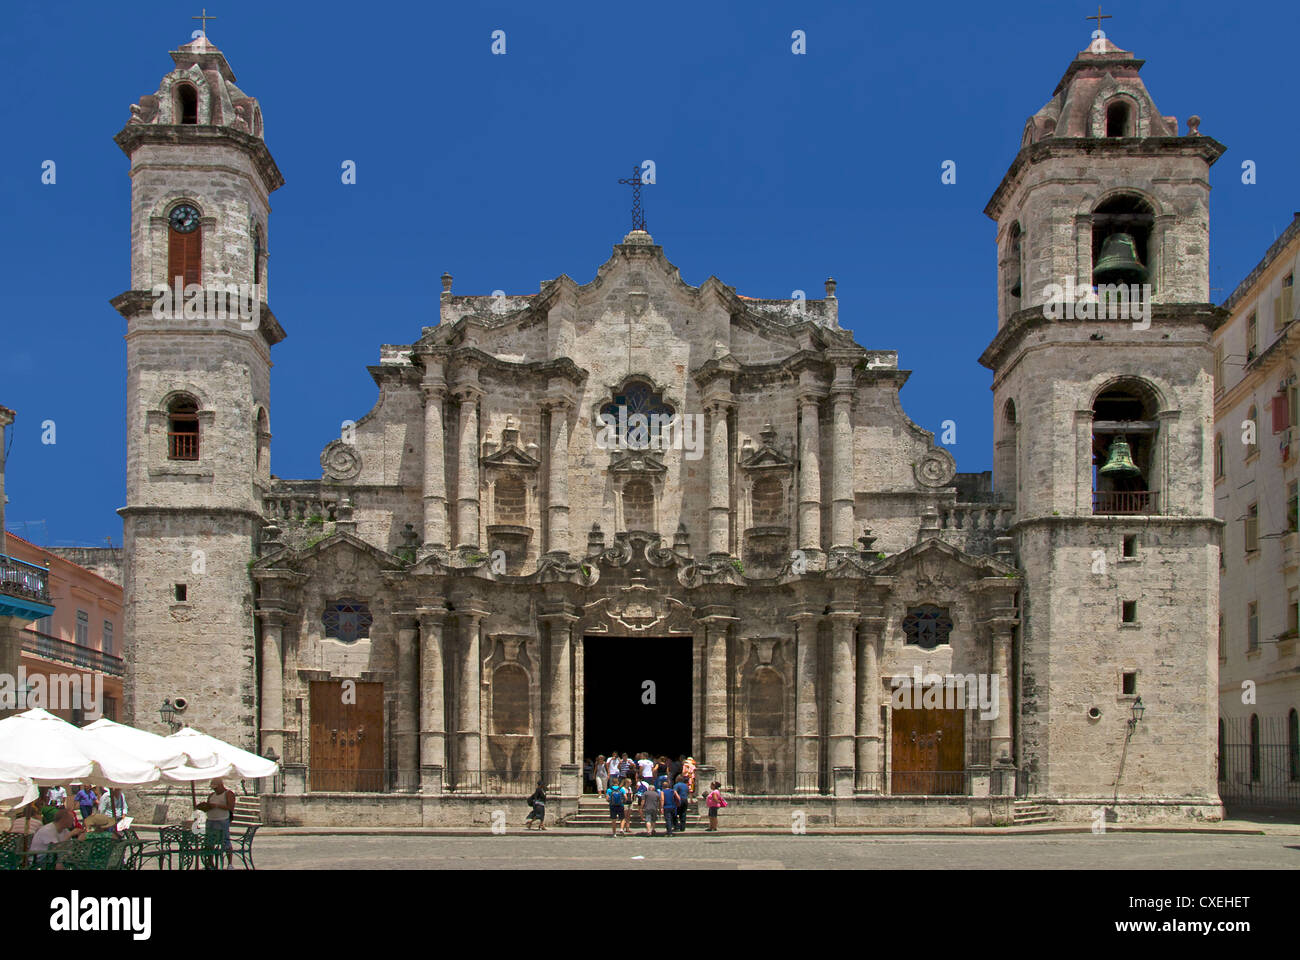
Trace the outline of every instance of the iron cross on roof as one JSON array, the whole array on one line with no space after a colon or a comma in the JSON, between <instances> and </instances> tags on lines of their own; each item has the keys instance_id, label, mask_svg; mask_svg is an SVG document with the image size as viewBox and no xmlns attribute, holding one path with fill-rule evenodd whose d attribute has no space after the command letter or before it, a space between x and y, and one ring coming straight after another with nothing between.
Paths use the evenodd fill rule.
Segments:
<instances>
[{"instance_id":1,"label":"iron cross on roof","mask_svg":"<svg viewBox=\"0 0 1300 960\"><path fill-rule=\"evenodd\" d=\"M1085 19L1092 19L1097 21L1099 32L1101 29L1102 25L1101 21L1105 19L1109 19L1113 18L1112 15L1103 15L1101 12L1102 9L1099 3L1097 14L1098 15L1085 17Z\"/></svg>"},{"instance_id":2,"label":"iron cross on roof","mask_svg":"<svg viewBox=\"0 0 1300 960\"><path fill-rule=\"evenodd\" d=\"M632 178L618 179L619 184L631 184L633 188L632 223L632 230L646 231L646 227L641 198L642 175L640 165L634 165L634 173Z\"/></svg>"},{"instance_id":3,"label":"iron cross on roof","mask_svg":"<svg viewBox=\"0 0 1300 960\"><path fill-rule=\"evenodd\" d=\"M206 15L206 8L202 8L202 16L193 16L191 19L201 20L201 32L206 39L206 21L212 19L216 19L215 16Z\"/></svg>"}]
</instances>

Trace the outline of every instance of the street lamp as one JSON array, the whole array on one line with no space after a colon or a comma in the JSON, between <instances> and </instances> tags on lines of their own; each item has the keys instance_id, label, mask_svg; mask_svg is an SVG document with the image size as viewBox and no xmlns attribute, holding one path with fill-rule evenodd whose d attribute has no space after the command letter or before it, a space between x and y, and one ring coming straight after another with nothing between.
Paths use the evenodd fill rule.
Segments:
<instances>
[{"instance_id":1,"label":"street lamp","mask_svg":"<svg viewBox=\"0 0 1300 960\"><path fill-rule=\"evenodd\" d=\"M163 706L160 709L160 716L163 723L168 726L169 730L174 733L179 729L180 725L175 719L177 711L170 698L165 698Z\"/></svg>"},{"instance_id":2,"label":"street lamp","mask_svg":"<svg viewBox=\"0 0 1300 960\"><path fill-rule=\"evenodd\" d=\"M1144 714L1145 709L1140 696L1132 703L1131 716L1128 722L1130 733L1134 730Z\"/></svg>"}]
</instances>

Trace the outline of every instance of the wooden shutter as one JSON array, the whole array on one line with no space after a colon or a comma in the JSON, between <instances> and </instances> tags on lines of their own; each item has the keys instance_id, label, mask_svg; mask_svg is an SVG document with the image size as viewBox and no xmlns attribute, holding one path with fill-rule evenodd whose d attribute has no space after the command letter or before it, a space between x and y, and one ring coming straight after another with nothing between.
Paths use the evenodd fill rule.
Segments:
<instances>
[{"instance_id":1,"label":"wooden shutter","mask_svg":"<svg viewBox=\"0 0 1300 960\"><path fill-rule=\"evenodd\" d=\"M181 233L175 230L169 230L168 271L168 284L174 283L176 277L182 277L184 285L201 284L201 238L202 228L200 227L189 233Z\"/></svg>"},{"instance_id":2,"label":"wooden shutter","mask_svg":"<svg viewBox=\"0 0 1300 960\"><path fill-rule=\"evenodd\" d=\"M1286 395L1280 393L1271 397L1272 415L1272 432L1276 434L1289 427L1289 413Z\"/></svg>"}]
</instances>

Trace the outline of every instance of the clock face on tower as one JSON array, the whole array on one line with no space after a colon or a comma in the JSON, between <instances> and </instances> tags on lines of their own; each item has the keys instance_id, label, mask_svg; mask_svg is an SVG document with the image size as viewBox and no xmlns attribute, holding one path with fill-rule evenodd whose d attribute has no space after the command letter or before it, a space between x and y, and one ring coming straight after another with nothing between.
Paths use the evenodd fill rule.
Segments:
<instances>
[{"instance_id":1,"label":"clock face on tower","mask_svg":"<svg viewBox=\"0 0 1300 960\"><path fill-rule=\"evenodd\" d=\"M181 204L171 210L169 217L170 227L178 233L191 233L199 226L200 214L194 207L187 204Z\"/></svg>"}]
</instances>

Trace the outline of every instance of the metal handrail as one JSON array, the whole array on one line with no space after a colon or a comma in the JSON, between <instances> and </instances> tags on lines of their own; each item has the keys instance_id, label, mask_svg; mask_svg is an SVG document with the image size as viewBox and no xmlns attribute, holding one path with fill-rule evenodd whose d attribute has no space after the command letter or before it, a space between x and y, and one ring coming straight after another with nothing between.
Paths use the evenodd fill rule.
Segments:
<instances>
[{"instance_id":1,"label":"metal handrail","mask_svg":"<svg viewBox=\"0 0 1300 960\"><path fill-rule=\"evenodd\" d=\"M90 670L116 676L124 676L124 660L120 657L72 642L59 637L32 630L24 630L23 650L44 659L57 660Z\"/></svg>"},{"instance_id":2,"label":"metal handrail","mask_svg":"<svg viewBox=\"0 0 1300 960\"><path fill-rule=\"evenodd\" d=\"M43 603L50 603L50 598L48 587L48 569L10 556L0 554L0 594L21 597Z\"/></svg>"}]
</instances>

